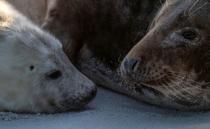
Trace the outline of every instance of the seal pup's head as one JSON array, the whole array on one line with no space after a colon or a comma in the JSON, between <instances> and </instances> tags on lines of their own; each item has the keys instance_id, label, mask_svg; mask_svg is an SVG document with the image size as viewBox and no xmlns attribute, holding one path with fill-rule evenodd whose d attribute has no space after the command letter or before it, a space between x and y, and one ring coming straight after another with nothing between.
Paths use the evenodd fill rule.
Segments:
<instances>
[{"instance_id":1,"label":"seal pup's head","mask_svg":"<svg viewBox=\"0 0 210 129\"><path fill-rule=\"evenodd\" d=\"M33 113L42 112L48 113L61 112L81 108L93 99L96 93L96 88L93 82L80 73L70 62L67 57L63 52L61 43L55 38L46 32L41 30L4 1L0 0L0 5L0 111L25 112Z\"/></svg>"},{"instance_id":2,"label":"seal pup's head","mask_svg":"<svg viewBox=\"0 0 210 129\"><path fill-rule=\"evenodd\" d=\"M137 45L132 48L124 60L121 67L122 75L133 87L134 91L145 101L162 106L165 106L180 109L190 109L195 110L206 109L210 109L210 55L210 0L167 0L166 2L154 20L147 34Z\"/></svg>"}]
</instances>

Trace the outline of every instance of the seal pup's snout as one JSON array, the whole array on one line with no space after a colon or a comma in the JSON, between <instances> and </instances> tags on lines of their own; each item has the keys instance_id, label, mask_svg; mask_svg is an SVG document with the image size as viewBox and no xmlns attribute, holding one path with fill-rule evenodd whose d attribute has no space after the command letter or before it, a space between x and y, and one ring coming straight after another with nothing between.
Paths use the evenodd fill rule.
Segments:
<instances>
[{"instance_id":1,"label":"seal pup's snout","mask_svg":"<svg viewBox=\"0 0 210 129\"><path fill-rule=\"evenodd\" d=\"M63 108L64 110L62 111L75 110L80 110L85 108L87 104L91 102L95 97L97 93L97 89L95 86L94 88L87 92L85 92L87 93L79 97L72 98L72 97L64 99L62 99L64 100L60 102L60 104Z\"/></svg>"},{"instance_id":2,"label":"seal pup's snout","mask_svg":"<svg viewBox=\"0 0 210 129\"><path fill-rule=\"evenodd\" d=\"M89 87L86 91L85 89L86 92L82 97L80 101L81 101L81 103L85 105L92 101L96 96L97 92L97 88L96 84L91 81L90 81L88 85L87 83L85 87Z\"/></svg>"},{"instance_id":3,"label":"seal pup's snout","mask_svg":"<svg viewBox=\"0 0 210 129\"><path fill-rule=\"evenodd\" d=\"M97 93L97 89L95 85L94 88L93 88L89 91L88 92L83 98L82 96L81 103L85 105L83 107L87 104L91 102L96 96Z\"/></svg>"},{"instance_id":4,"label":"seal pup's snout","mask_svg":"<svg viewBox=\"0 0 210 129\"><path fill-rule=\"evenodd\" d=\"M86 103L87 103L93 100L95 97L97 93L97 89L95 85L93 89L91 89L91 90L88 94L84 99L83 101Z\"/></svg>"}]
</instances>

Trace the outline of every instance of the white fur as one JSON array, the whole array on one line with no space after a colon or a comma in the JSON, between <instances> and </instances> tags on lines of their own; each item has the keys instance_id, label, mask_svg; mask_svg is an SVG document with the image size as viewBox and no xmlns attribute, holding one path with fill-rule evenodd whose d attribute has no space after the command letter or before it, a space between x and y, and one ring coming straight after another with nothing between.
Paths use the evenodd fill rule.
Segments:
<instances>
[{"instance_id":1,"label":"white fur","mask_svg":"<svg viewBox=\"0 0 210 129\"><path fill-rule=\"evenodd\" d=\"M64 99L69 101L69 102L77 100L78 104L85 96L88 96L91 90L95 88L93 83L78 71L74 67L68 60L66 56L63 52L61 43L55 38L49 34L43 31L36 26L6 2L2 0L0 0L0 110L5 110L19 112L54 112L58 110L60 105L60 110L69 110L63 105L59 103L64 101ZM57 69L61 71L63 75L57 80L50 80L46 79L46 73ZM53 100L57 107L53 107L49 104L49 100ZM76 105L66 105L69 109L78 107ZM30 66L34 66L34 70L30 70ZM64 98L64 94L66 95L67 98Z\"/></svg>"}]
</instances>

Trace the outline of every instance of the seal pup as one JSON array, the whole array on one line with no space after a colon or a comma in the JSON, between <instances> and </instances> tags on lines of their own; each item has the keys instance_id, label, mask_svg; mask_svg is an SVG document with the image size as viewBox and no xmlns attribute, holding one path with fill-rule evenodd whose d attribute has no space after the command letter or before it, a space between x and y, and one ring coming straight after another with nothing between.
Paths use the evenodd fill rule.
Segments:
<instances>
[{"instance_id":1,"label":"seal pup","mask_svg":"<svg viewBox=\"0 0 210 129\"><path fill-rule=\"evenodd\" d=\"M210 34L210 1L206 0L167 0L162 8L156 16L148 32L140 42L132 48L124 60L121 67L122 75L133 87L139 95L142 100L154 104L161 106L184 110L203 110L210 109L210 67L209 63L210 45L209 46L210 40L209 36Z\"/></svg>"},{"instance_id":2,"label":"seal pup","mask_svg":"<svg viewBox=\"0 0 210 129\"><path fill-rule=\"evenodd\" d=\"M67 111L81 108L93 99L96 93L96 88L93 82L82 74L72 65L67 57L63 52L61 43L54 37L41 29L35 25L4 0L0 0L0 71L0 111L9 111L23 113L51 113Z\"/></svg>"}]
</instances>

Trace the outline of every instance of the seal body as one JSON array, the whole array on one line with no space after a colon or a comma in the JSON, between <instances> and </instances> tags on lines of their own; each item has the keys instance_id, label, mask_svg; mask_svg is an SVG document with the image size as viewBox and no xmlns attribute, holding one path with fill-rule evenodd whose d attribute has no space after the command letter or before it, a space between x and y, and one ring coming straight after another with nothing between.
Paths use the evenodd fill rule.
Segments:
<instances>
[{"instance_id":1,"label":"seal body","mask_svg":"<svg viewBox=\"0 0 210 129\"><path fill-rule=\"evenodd\" d=\"M210 79L209 62L209 37L210 33L209 28L210 22L209 13L210 3L206 0L168 0L156 16L148 32L145 36L138 44L133 47L125 58L122 64L121 69L123 77L132 84L133 82L133 87L142 98L141 99L150 103L162 106L185 110L201 110L210 109L210 98L209 83Z\"/></svg>"},{"instance_id":2,"label":"seal body","mask_svg":"<svg viewBox=\"0 0 210 129\"><path fill-rule=\"evenodd\" d=\"M86 1L80 0L77 1L73 0L55 0L48 6L47 13L43 27L48 30L52 33L56 35L62 42L65 47L63 48L69 57L75 60L78 60L78 58L74 59L79 53L82 48L86 45L94 55L97 59L101 61L109 67L115 70L118 66L119 62L123 57L136 42L140 40L146 30L150 20L153 16L154 12L158 9L158 3L151 0L148 1L144 0L145 1L133 0L132 2L125 0L98 0L100 1L90 0Z\"/></svg>"},{"instance_id":3,"label":"seal body","mask_svg":"<svg viewBox=\"0 0 210 129\"><path fill-rule=\"evenodd\" d=\"M81 108L85 105L95 96L96 90L94 83L88 79L82 74L72 65L67 57L63 52L61 43L51 35L36 26L4 0L0 0L0 71L0 111L24 112L34 113L41 112L50 113L66 111L73 109Z\"/></svg>"}]
</instances>

